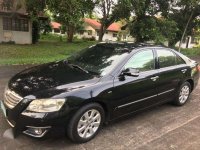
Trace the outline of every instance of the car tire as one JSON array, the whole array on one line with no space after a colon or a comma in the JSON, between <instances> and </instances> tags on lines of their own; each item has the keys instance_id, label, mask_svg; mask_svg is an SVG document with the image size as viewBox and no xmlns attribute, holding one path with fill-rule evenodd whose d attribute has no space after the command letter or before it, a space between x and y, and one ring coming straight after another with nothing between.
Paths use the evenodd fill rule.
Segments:
<instances>
[{"instance_id":1,"label":"car tire","mask_svg":"<svg viewBox=\"0 0 200 150\"><path fill-rule=\"evenodd\" d=\"M89 141L95 137L101 128L103 124L104 120L104 110L100 104L96 103L92 103L85 105L79 109L71 119L69 123L66 131L69 138L74 142L80 143L84 143Z\"/></svg>"},{"instance_id":2,"label":"car tire","mask_svg":"<svg viewBox=\"0 0 200 150\"><path fill-rule=\"evenodd\" d=\"M188 101L191 91L191 86L189 82L184 82L180 87L180 88L176 97L174 103L176 106L182 106Z\"/></svg>"}]
</instances>

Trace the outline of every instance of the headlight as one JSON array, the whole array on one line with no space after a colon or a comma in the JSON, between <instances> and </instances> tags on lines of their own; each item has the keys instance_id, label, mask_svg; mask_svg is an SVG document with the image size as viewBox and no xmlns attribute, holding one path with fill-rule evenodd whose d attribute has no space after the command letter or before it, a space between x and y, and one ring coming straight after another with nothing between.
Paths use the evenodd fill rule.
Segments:
<instances>
[{"instance_id":1,"label":"headlight","mask_svg":"<svg viewBox=\"0 0 200 150\"><path fill-rule=\"evenodd\" d=\"M32 111L35 112L52 112L60 110L60 109L63 105L66 100L64 99L35 99L37 100L33 100L29 105L26 110Z\"/></svg>"}]
</instances>

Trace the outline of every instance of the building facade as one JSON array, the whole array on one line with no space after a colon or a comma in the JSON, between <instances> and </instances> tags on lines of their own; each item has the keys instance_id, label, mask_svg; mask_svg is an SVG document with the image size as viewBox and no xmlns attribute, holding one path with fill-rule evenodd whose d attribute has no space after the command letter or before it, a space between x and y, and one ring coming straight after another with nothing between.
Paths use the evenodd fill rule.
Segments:
<instances>
[{"instance_id":1,"label":"building facade","mask_svg":"<svg viewBox=\"0 0 200 150\"><path fill-rule=\"evenodd\" d=\"M83 30L77 31L79 32L75 35L79 38L95 38L93 39L98 40L99 36L99 32L101 25L99 22L93 19L85 18L84 21L83 27L84 26ZM114 23L110 25L107 29L103 37L103 41L117 41L118 39L118 34L121 30L121 28L120 24L116 23Z\"/></svg>"},{"instance_id":2,"label":"building facade","mask_svg":"<svg viewBox=\"0 0 200 150\"><path fill-rule=\"evenodd\" d=\"M22 6L20 9L16 9L17 5L16 1L12 0L0 0L0 43L12 42L18 44L31 44L32 42L32 24L27 14L26 13L26 9Z\"/></svg>"},{"instance_id":3,"label":"building facade","mask_svg":"<svg viewBox=\"0 0 200 150\"><path fill-rule=\"evenodd\" d=\"M62 25L60 23L52 21L50 24L52 28L52 33L55 34L62 34L61 31L61 27Z\"/></svg>"}]
</instances>

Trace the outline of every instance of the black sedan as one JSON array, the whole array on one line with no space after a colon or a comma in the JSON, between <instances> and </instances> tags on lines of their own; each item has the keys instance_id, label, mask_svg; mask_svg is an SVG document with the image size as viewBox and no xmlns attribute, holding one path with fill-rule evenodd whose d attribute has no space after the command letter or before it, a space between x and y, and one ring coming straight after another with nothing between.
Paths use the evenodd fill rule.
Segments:
<instances>
[{"instance_id":1,"label":"black sedan","mask_svg":"<svg viewBox=\"0 0 200 150\"><path fill-rule=\"evenodd\" d=\"M61 127L65 129L68 136L73 142L86 142L94 138L104 123L151 107L157 105L172 101L176 106L181 106L185 104L189 98L190 94L196 86L199 78L199 67L197 63L178 52L172 49L160 46L152 46L143 44L125 43L100 43L83 50L78 54L71 56L66 60L40 65L23 71L15 75L9 82L5 90L5 98L1 103L1 107L8 123L12 126L15 133L23 133L33 137L43 137L46 133L54 128Z\"/></svg>"}]
</instances>

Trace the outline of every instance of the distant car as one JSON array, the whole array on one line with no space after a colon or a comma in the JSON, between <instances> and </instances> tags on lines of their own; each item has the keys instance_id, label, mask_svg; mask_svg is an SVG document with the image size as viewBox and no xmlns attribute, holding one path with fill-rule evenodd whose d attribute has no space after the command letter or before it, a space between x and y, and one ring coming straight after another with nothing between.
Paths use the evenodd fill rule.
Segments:
<instances>
[{"instance_id":1,"label":"distant car","mask_svg":"<svg viewBox=\"0 0 200 150\"><path fill-rule=\"evenodd\" d=\"M178 106L184 105L187 101L190 94L196 86L199 78L199 67L197 63L178 52L169 48L158 46L149 46L144 44L122 43L101 43L90 47L71 57L66 60L40 65L23 71L14 76L9 82L5 91L5 98L0 105L8 122L16 132L22 132L33 137L43 137L51 128L61 127L65 128L68 136L72 141L81 143L86 142L94 138L104 123L135 112L157 105L171 101Z\"/></svg>"}]
</instances>

